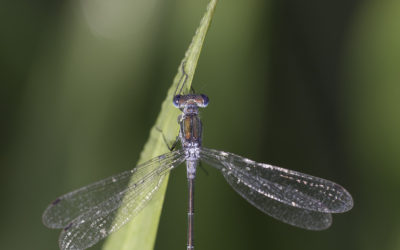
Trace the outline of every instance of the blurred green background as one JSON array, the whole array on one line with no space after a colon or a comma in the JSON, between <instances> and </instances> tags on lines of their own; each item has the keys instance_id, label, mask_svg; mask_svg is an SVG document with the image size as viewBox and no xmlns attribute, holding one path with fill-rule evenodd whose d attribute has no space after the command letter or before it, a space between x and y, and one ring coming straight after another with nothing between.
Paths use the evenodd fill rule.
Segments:
<instances>
[{"instance_id":1,"label":"blurred green background","mask_svg":"<svg viewBox=\"0 0 400 250\"><path fill-rule=\"evenodd\" d=\"M400 18L400 1L392 0L348 1L220 0L199 63L193 85L196 91L210 95L210 106L202 112L205 146L236 153L261 162L265 162L332 180L344 186L353 196L356 205L350 212L334 216L334 223L329 230L318 232L301 230L274 220L253 207L233 191L217 171L205 165L208 175L200 169L197 180L195 233L196 249L386 249L400 249ZM133 167L158 113L163 100L208 2L204 0L142 0L22 1L4 0L0 2L0 167L0 249L57 249L58 231L45 228L41 222L41 215L47 204L59 195L97 180ZM172 172L163 211L155 249L184 249L186 242L186 175L184 166ZM101 249L100 243L92 249Z\"/></svg>"}]
</instances>

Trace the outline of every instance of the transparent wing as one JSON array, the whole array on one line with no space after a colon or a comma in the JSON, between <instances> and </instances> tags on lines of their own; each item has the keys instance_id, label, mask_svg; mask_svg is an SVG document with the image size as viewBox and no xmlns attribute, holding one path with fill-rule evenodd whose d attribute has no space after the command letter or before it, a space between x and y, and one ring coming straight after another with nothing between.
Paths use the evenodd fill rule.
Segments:
<instances>
[{"instance_id":1,"label":"transparent wing","mask_svg":"<svg viewBox=\"0 0 400 250\"><path fill-rule=\"evenodd\" d=\"M65 227L59 238L60 249L86 249L111 233L117 230L137 214L151 199L153 195L158 189L164 178L166 173L183 162L186 159L182 150L177 150L154 158L138 166L134 169L105 179L82 188L62 196L54 201L46 210L43 215L43 220L45 225L53 228Z\"/></svg>"},{"instance_id":2,"label":"transparent wing","mask_svg":"<svg viewBox=\"0 0 400 250\"><path fill-rule=\"evenodd\" d=\"M289 224L308 229L319 230L329 227L331 223L331 218L330 213L336 213L348 211L353 207L353 201L351 195L342 187L337 184L330 181L298 172L256 162L234 154L206 148L202 148L200 155L202 160L211 165L221 170L225 178L232 187L242 196L252 204L264 212L275 218L285 222Z\"/></svg>"},{"instance_id":3,"label":"transparent wing","mask_svg":"<svg viewBox=\"0 0 400 250\"><path fill-rule=\"evenodd\" d=\"M235 175L226 173L228 172L223 170L223 174L228 183L244 198L250 203L265 213L276 219L297 227L313 230L322 230L328 228L332 223L332 217L330 213L322 213L290 206L273 199L267 197L263 194L253 190L249 185L242 185L245 183L240 181Z\"/></svg>"}]
</instances>

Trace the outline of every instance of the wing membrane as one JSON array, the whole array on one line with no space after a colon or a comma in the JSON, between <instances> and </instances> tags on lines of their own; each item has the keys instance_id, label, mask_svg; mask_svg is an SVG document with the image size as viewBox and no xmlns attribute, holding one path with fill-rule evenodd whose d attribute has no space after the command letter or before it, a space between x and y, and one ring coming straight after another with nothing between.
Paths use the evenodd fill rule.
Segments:
<instances>
[{"instance_id":1,"label":"wing membrane","mask_svg":"<svg viewBox=\"0 0 400 250\"><path fill-rule=\"evenodd\" d=\"M202 160L211 165L221 170L225 178L232 187L242 196L252 204L269 215L290 224L304 228L317 230L327 228L331 223L331 218L330 213L336 213L348 211L353 205L352 197L344 188L333 182L298 172L256 162L234 154L206 148L202 148L200 155Z\"/></svg>"},{"instance_id":2,"label":"wing membrane","mask_svg":"<svg viewBox=\"0 0 400 250\"><path fill-rule=\"evenodd\" d=\"M54 201L46 210L43 215L43 220L46 226L54 228L65 228L60 236L60 249L84 249L94 244L111 233L115 231L132 218L147 204L159 187L166 174L173 168L182 163L185 159L184 154L182 150L178 150L154 158L138 166L134 169L102 180L62 196Z\"/></svg>"},{"instance_id":3,"label":"wing membrane","mask_svg":"<svg viewBox=\"0 0 400 250\"><path fill-rule=\"evenodd\" d=\"M331 214L312 211L290 206L273 199L267 197L260 193L253 190L249 186L238 180L236 176L225 171L223 171L223 175L227 181L233 188L237 192L250 203L265 213L276 219L297 227L313 230L322 230L328 228L332 222L332 218Z\"/></svg>"}]
</instances>

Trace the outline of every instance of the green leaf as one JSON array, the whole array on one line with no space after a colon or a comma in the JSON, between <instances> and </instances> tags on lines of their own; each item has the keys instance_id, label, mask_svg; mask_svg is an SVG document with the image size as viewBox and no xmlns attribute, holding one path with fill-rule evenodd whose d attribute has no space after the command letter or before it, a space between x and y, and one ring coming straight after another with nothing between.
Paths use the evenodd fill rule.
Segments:
<instances>
[{"instance_id":1,"label":"green leaf","mask_svg":"<svg viewBox=\"0 0 400 250\"><path fill-rule=\"evenodd\" d=\"M184 87L183 92L188 92L190 88L191 84L206 34L210 25L217 2L217 0L211 0L188 49L178 69L178 71L162 105L160 113L155 124L151 130L149 138L145 145L140 157L139 162L140 163L167 152L168 151L159 129L163 132L170 144L175 141L179 128L177 122L177 118L180 113L172 104L173 96L178 85L182 83L183 76L182 67L186 73L187 77ZM167 185L168 175L160 188L151 201L141 212L117 232L109 236L102 249L109 250L113 250L117 249L124 250L132 250L134 249L147 250L153 249Z\"/></svg>"}]
</instances>

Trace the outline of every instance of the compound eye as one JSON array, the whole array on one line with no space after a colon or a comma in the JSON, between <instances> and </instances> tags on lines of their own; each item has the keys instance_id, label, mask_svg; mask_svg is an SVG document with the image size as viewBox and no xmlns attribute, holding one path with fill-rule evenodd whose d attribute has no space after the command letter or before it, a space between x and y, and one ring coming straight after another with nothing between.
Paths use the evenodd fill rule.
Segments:
<instances>
[{"instance_id":1,"label":"compound eye","mask_svg":"<svg viewBox=\"0 0 400 250\"><path fill-rule=\"evenodd\" d=\"M201 94L201 96L203 100L203 107L206 107L208 105L209 101L209 100L208 96L207 96L203 94Z\"/></svg>"},{"instance_id":2,"label":"compound eye","mask_svg":"<svg viewBox=\"0 0 400 250\"><path fill-rule=\"evenodd\" d=\"M176 95L173 99L173 105L178 108L179 108L179 103L181 96L182 95Z\"/></svg>"}]
</instances>

